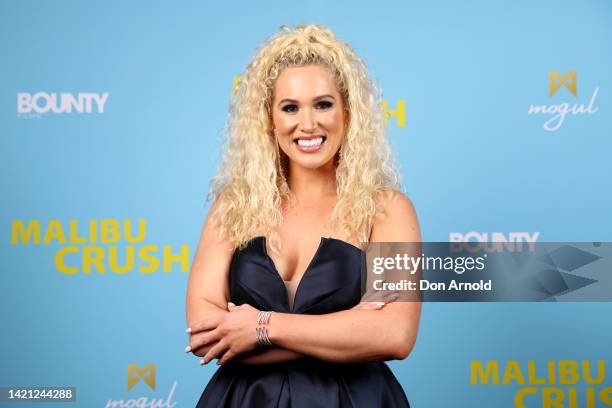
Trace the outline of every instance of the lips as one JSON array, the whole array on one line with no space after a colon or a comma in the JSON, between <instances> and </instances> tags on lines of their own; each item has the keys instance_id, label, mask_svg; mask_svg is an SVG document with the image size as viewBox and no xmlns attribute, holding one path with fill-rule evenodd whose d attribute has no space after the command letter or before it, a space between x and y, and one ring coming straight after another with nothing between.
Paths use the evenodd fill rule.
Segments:
<instances>
[{"instance_id":1,"label":"lips","mask_svg":"<svg viewBox=\"0 0 612 408\"><path fill-rule=\"evenodd\" d=\"M320 146L323 142L324 141L323 137L318 137L320 138L310 139L311 140L298 139L297 142L298 146L306 147L315 146Z\"/></svg>"},{"instance_id":2,"label":"lips","mask_svg":"<svg viewBox=\"0 0 612 408\"><path fill-rule=\"evenodd\" d=\"M321 134L317 135L309 136L302 136L296 137L293 141L294 143L298 143L298 140L301 140L310 141L314 139L321 138L323 138L323 142L325 141L326 137L325 135Z\"/></svg>"},{"instance_id":3,"label":"lips","mask_svg":"<svg viewBox=\"0 0 612 408\"><path fill-rule=\"evenodd\" d=\"M293 140L298 150L304 153L313 153L319 150L326 140L326 136L320 135L312 135L314 136L302 137L298 137Z\"/></svg>"}]
</instances>

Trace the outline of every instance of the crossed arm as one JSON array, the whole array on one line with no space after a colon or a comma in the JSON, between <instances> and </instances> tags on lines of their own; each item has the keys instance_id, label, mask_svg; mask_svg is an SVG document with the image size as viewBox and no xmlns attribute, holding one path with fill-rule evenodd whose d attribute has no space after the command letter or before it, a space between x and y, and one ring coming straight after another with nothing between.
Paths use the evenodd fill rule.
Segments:
<instances>
[{"instance_id":1,"label":"crossed arm","mask_svg":"<svg viewBox=\"0 0 612 408\"><path fill-rule=\"evenodd\" d=\"M376 302L363 302L351 309L323 315L305 315L273 312L268 325L268 335L274 346L261 348L254 348L256 320L258 310L247 304L230 308L230 312L219 309L215 317L210 313L203 319L195 322L192 326L190 345L194 350L194 354L204 357L205 364L217 356L222 364L230 360L250 364L264 364L292 360L308 355L324 360L336 362L352 362L397 359L404 359L409 353L416 338L416 326L411 330L401 331L402 326L388 322L389 319L396 322L404 316L406 304L411 308L419 307L416 303L381 304ZM411 315L418 317L418 312Z\"/></svg>"},{"instance_id":2,"label":"crossed arm","mask_svg":"<svg viewBox=\"0 0 612 408\"><path fill-rule=\"evenodd\" d=\"M273 312L268 323L268 335L274 346L262 348L257 346L254 335L258 310L247 304L227 308L227 272L214 274L209 271L223 270L223 265L229 265L230 247L223 247L223 240L209 227L206 222L190 276L187 297L187 320L191 330L189 351L203 358L204 364L219 357L219 363L224 364L230 360L248 364L264 364L296 359L306 355L333 362L356 362L407 358L415 343L418 329L421 306L420 302L398 302L380 305L370 302L361 303L352 309L323 315L305 315ZM393 192L385 201L385 214L375 221L371 242L420 242L420 233L414 209L411 203L403 194ZM226 256L209 257L210 252Z\"/></svg>"},{"instance_id":3,"label":"crossed arm","mask_svg":"<svg viewBox=\"0 0 612 408\"><path fill-rule=\"evenodd\" d=\"M186 350L193 352L193 354L200 357L204 357L218 341L212 342L208 341L207 334L209 331L202 329L204 322L220 322L225 315L229 313L228 309L221 308L205 300L200 300L199 309L199 313L190 320L189 327L190 331L189 338L189 345ZM235 361L247 364L267 364L298 359L303 356L303 354L277 346L262 348L257 348L238 355L233 359ZM255 333L253 328L252 336L254 337ZM197 317L201 314L202 317Z\"/></svg>"}]
</instances>

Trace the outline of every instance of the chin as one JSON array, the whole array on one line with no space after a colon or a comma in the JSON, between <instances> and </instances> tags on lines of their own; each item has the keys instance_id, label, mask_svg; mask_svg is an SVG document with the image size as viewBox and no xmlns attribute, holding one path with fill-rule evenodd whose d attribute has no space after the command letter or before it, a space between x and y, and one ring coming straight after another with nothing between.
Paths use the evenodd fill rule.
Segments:
<instances>
[{"instance_id":1,"label":"chin","mask_svg":"<svg viewBox=\"0 0 612 408\"><path fill-rule=\"evenodd\" d=\"M308 169L317 169L323 167L327 164L332 160L333 160L333 156L329 158L320 159L300 160L294 160L292 159L294 163L300 167Z\"/></svg>"}]
</instances>

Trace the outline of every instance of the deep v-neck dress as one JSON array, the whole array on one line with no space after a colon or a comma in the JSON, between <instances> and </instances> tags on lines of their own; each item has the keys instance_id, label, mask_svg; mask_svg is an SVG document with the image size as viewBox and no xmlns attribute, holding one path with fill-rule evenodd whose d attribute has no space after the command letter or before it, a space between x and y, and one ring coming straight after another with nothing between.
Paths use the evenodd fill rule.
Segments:
<instances>
[{"instance_id":1,"label":"deep v-neck dress","mask_svg":"<svg viewBox=\"0 0 612 408\"><path fill-rule=\"evenodd\" d=\"M308 356L296 360L270 364L244 364L230 361L217 369L200 397L197 408L243 408L316 408L353 407L357 408L396 407L409 407L409 403L401 386L387 365L382 361L362 363L332 363ZM298 284L291 309L287 289L266 249L266 238L261 236L250 240L245 248L235 251L232 257L229 274L230 301L237 305L247 303L259 310L267 310L285 313L314 314L325 314L349 309L360 302L362 290L361 285L362 250L347 242L332 238L321 238L319 246Z\"/></svg>"}]
</instances>

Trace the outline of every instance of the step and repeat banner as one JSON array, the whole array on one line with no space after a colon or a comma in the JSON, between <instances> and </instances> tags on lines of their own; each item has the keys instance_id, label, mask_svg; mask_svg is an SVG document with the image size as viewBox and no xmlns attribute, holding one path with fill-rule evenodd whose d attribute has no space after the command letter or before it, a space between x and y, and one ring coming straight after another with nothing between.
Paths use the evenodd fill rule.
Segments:
<instances>
[{"instance_id":1,"label":"step and repeat banner","mask_svg":"<svg viewBox=\"0 0 612 408\"><path fill-rule=\"evenodd\" d=\"M198 358L186 353L185 295L189 270L209 204L205 194L219 162L230 97L257 47L282 26L320 22L353 47L383 90L388 134L401 174L404 188L417 210L425 242L582 243L584 255L555 262L556 280L564 279L577 295L604 276L568 279L578 267L597 265L598 251L612 241L612 4L609 0L565 1L440 1L428 2L240 2L96 1L70 2L0 1L0 165L2 182L0 268L0 389L58 386L66 401L49 406L108 407L193 407L218 366L200 366ZM612 407L612 305L609 294L566 302L556 301L561 292L521 301L445 301L424 303L417 343L408 359L388 362L414 407ZM0 406L27 406L5 398Z\"/></svg>"}]
</instances>

